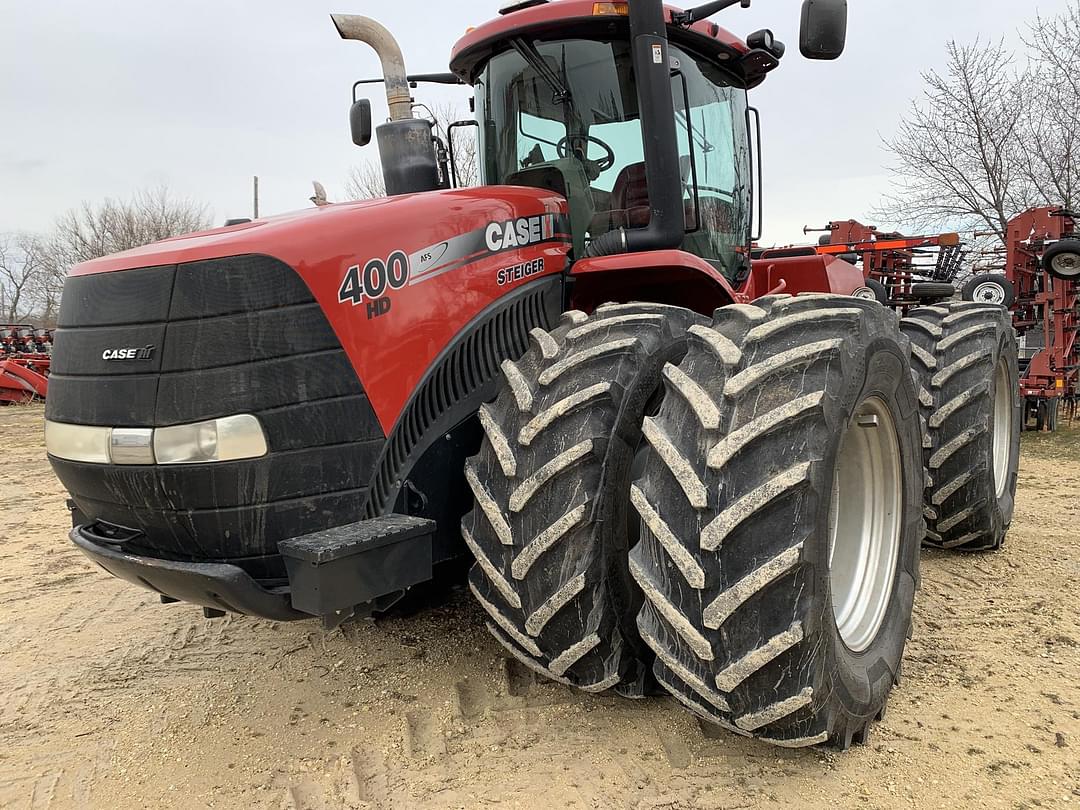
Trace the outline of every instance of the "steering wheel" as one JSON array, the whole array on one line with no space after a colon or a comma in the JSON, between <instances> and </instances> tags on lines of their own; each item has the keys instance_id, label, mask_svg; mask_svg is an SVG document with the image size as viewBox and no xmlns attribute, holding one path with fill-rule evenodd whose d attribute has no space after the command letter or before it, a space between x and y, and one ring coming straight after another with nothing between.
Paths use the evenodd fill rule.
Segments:
<instances>
[{"instance_id":1,"label":"steering wheel","mask_svg":"<svg viewBox=\"0 0 1080 810\"><path fill-rule=\"evenodd\" d=\"M616 161L615 153L611 146L598 138L582 134L575 134L562 137L557 145L557 153L560 158L576 157L584 162L593 164L599 173L606 171L614 166ZM598 160L590 160L586 157L589 143L596 144L605 150L605 155ZM584 147L579 154L574 147L579 145Z\"/></svg>"}]
</instances>

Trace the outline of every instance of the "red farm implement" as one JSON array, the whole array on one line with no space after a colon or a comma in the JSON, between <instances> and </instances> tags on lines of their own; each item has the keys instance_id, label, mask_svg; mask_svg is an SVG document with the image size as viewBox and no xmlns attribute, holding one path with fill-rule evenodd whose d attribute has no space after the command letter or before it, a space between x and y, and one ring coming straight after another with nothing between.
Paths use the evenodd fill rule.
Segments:
<instances>
[{"instance_id":1,"label":"red farm implement","mask_svg":"<svg viewBox=\"0 0 1080 810\"><path fill-rule=\"evenodd\" d=\"M964 297L968 300L999 304L1012 310L1015 329L1022 339L1020 358L1021 392L1025 400L1026 424L1034 423L1038 430L1055 430L1062 410L1071 418L1075 412L1080 362L1076 333L1080 326L1080 288L1080 241L1077 237L1075 214L1058 208L1044 207L1027 211L1009 222L1005 246L989 253L993 259L976 269L976 275L964 288Z\"/></svg>"},{"instance_id":2,"label":"red farm implement","mask_svg":"<svg viewBox=\"0 0 1080 810\"><path fill-rule=\"evenodd\" d=\"M882 233L874 226L867 226L855 220L832 221L823 229L805 228L804 233L824 232L815 250L816 254L836 256L856 265L861 264L867 287L857 293L866 298L874 298L887 305L904 309L921 304L947 299L956 293L953 284L966 255L958 235L951 233L929 236L905 236L899 233Z\"/></svg>"},{"instance_id":3,"label":"red farm implement","mask_svg":"<svg viewBox=\"0 0 1080 810\"><path fill-rule=\"evenodd\" d=\"M0 405L28 403L37 399L45 399L47 394L49 361L48 356L22 356L0 360Z\"/></svg>"},{"instance_id":4,"label":"red farm implement","mask_svg":"<svg viewBox=\"0 0 1080 810\"><path fill-rule=\"evenodd\" d=\"M0 325L0 405L25 403L46 398L52 343L52 336L48 330L38 329L25 325Z\"/></svg>"}]
</instances>

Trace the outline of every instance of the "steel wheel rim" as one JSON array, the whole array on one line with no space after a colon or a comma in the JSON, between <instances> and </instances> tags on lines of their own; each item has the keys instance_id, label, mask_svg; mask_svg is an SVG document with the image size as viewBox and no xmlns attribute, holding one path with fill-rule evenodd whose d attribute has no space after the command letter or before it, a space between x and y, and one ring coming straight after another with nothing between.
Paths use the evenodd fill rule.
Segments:
<instances>
[{"instance_id":1,"label":"steel wheel rim","mask_svg":"<svg viewBox=\"0 0 1080 810\"><path fill-rule=\"evenodd\" d=\"M903 508L901 454L895 422L886 403L878 397L870 397L862 403L842 438L834 475L829 518L829 567L833 612L838 631L844 644L855 653L863 652L873 644L884 622L891 599L899 555Z\"/></svg>"},{"instance_id":2,"label":"steel wheel rim","mask_svg":"<svg viewBox=\"0 0 1080 810\"><path fill-rule=\"evenodd\" d=\"M999 362L995 377L993 445L993 471L997 500L1002 498L1008 486L1013 418L1013 414L1010 379L1008 364L1003 360Z\"/></svg>"},{"instance_id":3,"label":"steel wheel rim","mask_svg":"<svg viewBox=\"0 0 1080 810\"><path fill-rule=\"evenodd\" d=\"M1002 305L1006 298L1005 290L1001 285L994 282L984 282L976 286L973 292L974 301Z\"/></svg>"},{"instance_id":4,"label":"steel wheel rim","mask_svg":"<svg viewBox=\"0 0 1080 810\"><path fill-rule=\"evenodd\" d=\"M1054 257L1051 263L1053 271L1059 275L1069 277L1080 275L1080 256L1072 253L1064 253Z\"/></svg>"},{"instance_id":5,"label":"steel wheel rim","mask_svg":"<svg viewBox=\"0 0 1080 810\"><path fill-rule=\"evenodd\" d=\"M852 297L863 300L878 301L877 296L871 288L867 287L863 287L858 289L852 293Z\"/></svg>"}]
</instances>

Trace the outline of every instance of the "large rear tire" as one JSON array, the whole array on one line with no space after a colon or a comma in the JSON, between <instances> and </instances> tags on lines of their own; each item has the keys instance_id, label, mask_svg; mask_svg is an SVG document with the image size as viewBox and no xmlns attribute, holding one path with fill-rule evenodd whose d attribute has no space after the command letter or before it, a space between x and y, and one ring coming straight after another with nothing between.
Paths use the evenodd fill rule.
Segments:
<instances>
[{"instance_id":1,"label":"large rear tire","mask_svg":"<svg viewBox=\"0 0 1080 810\"><path fill-rule=\"evenodd\" d=\"M475 508L463 519L462 534L478 561L470 575L470 588L491 619L487 627L514 657L544 676L596 693L614 687L628 696L641 696L651 684L651 651L640 641L634 621L642 598L627 570L629 542L636 542L638 522L629 502L631 470L641 445L642 421L647 411L655 409L663 392L661 373L667 363L679 361L687 350L687 327L706 320L688 310L652 304L604 305L590 318L579 312L568 313L554 332L533 331L533 348L517 363L504 363L505 382L497 399L479 411L486 438L479 454L469 461L465 473L476 498Z\"/></svg>"},{"instance_id":2,"label":"large rear tire","mask_svg":"<svg viewBox=\"0 0 1080 810\"><path fill-rule=\"evenodd\" d=\"M783 747L862 742L898 678L918 580L919 544L923 535L921 425L907 342L899 331L896 315L876 303L835 296L774 297L717 310L711 327L691 327L690 349L679 367L666 373L667 395L659 414L645 423L652 450L631 494L642 518L642 542L631 552L631 569L648 600L638 617L641 634L657 655L653 673L676 699L705 720Z\"/></svg>"},{"instance_id":3,"label":"large rear tire","mask_svg":"<svg viewBox=\"0 0 1080 810\"><path fill-rule=\"evenodd\" d=\"M968 551L996 550L1002 546L1013 516L1024 411L1020 395L1016 337L1009 312L999 306L976 303L954 303L910 310L901 327L913 343L913 364L922 387L920 394L930 441L925 453L929 482L926 494L927 546Z\"/></svg>"}]
</instances>

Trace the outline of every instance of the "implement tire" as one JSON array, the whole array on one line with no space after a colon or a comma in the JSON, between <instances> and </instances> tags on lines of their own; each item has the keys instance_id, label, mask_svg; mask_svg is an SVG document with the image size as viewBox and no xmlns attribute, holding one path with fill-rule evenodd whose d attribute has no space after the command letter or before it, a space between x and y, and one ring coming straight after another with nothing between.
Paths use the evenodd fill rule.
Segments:
<instances>
[{"instance_id":1,"label":"implement tire","mask_svg":"<svg viewBox=\"0 0 1080 810\"><path fill-rule=\"evenodd\" d=\"M634 620L642 599L627 570L629 542L636 542L638 522L629 500L632 465L642 446L641 427L646 411L654 412L663 393L661 373L667 363L680 361L687 349L687 327L708 320L684 309L652 304L603 305L591 316L571 311L551 334L534 329L531 350L517 363L505 362L503 388L494 402L482 407L479 415L486 437L479 454L468 461L465 474L475 496L475 508L463 519L462 534L477 560L468 580L474 595L490 616L489 629L514 657L543 676L596 693L614 687L627 696L640 697L651 687L651 652L639 638Z\"/></svg>"},{"instance_id":2,"label":"implement tire","mask_svg":"<svg viewBox=\"0 0 1080 810\"><path fill-rule=\"evenodd\" d=\"M997 550L1003 545L1014 512L1021 429L1025 412L1020 395L1016 337L1009 312L999 306L976 303L955 303L912 309L900 326L913 343L913 364L922 387L921 396L929 442L926 453L929 484L926 492L927 546L968 551Z\"/></svg>"},{"instance_id":3,"label":"implement tire","mask_svg":"<svg viewBox=\"0 0 1080 810\"><path fill-rule=\"evenodd\" d=\"M883 714L889 693L899 677L902 654L909 635L923 531L921 429L917 395L909 365L910 348L894 313L873 302L838 296L773 297L717 310L710 327L691 327L689 352L677 369L665 372L668 391L659 415L644 424L651 451L631 494L642 518L641 543L631 552L631 569L648 600L639 615L639 630L656 654L654 676L678 701L707 721L788 749L827 743L843 748L865 740L870 724Z\"/></svg>"}]
</instances>

